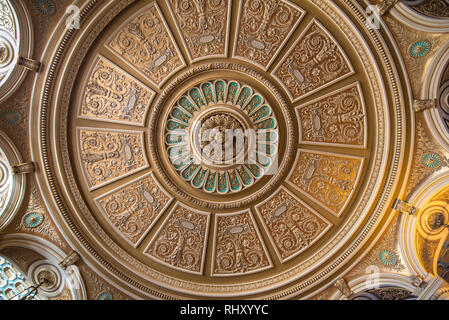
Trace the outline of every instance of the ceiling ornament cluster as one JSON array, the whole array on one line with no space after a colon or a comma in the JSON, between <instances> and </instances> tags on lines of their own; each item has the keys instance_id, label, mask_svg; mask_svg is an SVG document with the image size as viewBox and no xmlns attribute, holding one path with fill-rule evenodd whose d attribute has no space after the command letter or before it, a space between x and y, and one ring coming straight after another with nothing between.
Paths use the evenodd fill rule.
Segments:
<instances>
[{"instance_id":1,"label":"ceiling ornament cluster","mask_svg":"<svg viewBox=\"0 0 449 320\"><path fill-rule=\"evenodd\" d=\"M202 189L206 192L224 194L231 192L237 192L251 186L268 172L271 166L277 161L278 141L279 134L277 121L272 109L263 96L250 87L236 81L217 80L202 83L186 91L173 107L165 126L165 141L167 154L176 170L183 180L188 181L195 188Z\"/></svg>"},{"instance_id":2,"label":"ceiling ornament cluster","mask_svg":"<svg viewBox=\"0 0 449 320\"><path fill-rule=\"evenodd\" d=\"M116 0L107 5L111 7L90 32L87 21L78 35L84 44L74 54L47 61L49 67L63 60L71 65L64 74L53 74L45 80L44 98L52 90L61 91L60 101L45 98L38 126L41 133L56 129L58 135L40 135L43 139L34 151L43 154L44 181L49 181L49 200L55 207L55 219L69 222L67 232L79 246L79 254L124 281L130 290L142 295L164 298L181 297L284 297L301 294L317 285L317 281L334 273L347 256L358 253L365 240L376 232L376 223L388 207L389 193L399 174L401 163L399 156L404 145L401 128L405 117L397 90L399 79L385 53L389 51L378 39L362 38L338 6L324 1L243 1L206 0L158 1L147 3ZM223 164L223 153L208 153L208 158L200 157L209 145L194 138L205 134L209 141L226 140L225 130L250 130L256 130L256 136L245 135L242 144L231 149L233 161L242 154L245 163ZM385 64L391 67L384 70L371 57L379 52L370 49L377 44ZM258 163L249 163L247 159L250 144L258 147ZM95 2L81 15L81 22L96 9ZM358 9L346 2L344 8L357 17ZM56 123L44 121L54 112L58 114ZM59 157L49 154L48 145L53 145ZM51 167L59 168L59 178L54 179ZM384 85L392 86L391 96L382 90ZM64 77L58 89L52 79ZM386 72L382 79L377 70Z\"/></svg>"}]
</instances>

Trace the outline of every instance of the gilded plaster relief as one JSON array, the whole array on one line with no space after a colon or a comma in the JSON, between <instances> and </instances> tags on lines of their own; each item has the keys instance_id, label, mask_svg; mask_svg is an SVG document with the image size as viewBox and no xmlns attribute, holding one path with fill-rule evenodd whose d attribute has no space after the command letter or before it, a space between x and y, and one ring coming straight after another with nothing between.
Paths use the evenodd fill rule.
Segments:
<instances>
[{"instance_id":1,"label":"gilded plaster relief","mask_svg":"<svg viewBox=\"0 0 449 320\"><path fill-rule=\"evenodd\" d=\"M178 204L172 211L162 226L146 251L150 256L164 263L187 272L202 274L204 266L205 251L207 244L209 226L210 214L192 209Z\"/></svg>"},{"instance_id":2,"label":"gilded plaster relief","mask_svg":"<svg viewBox=\"0 0 449 320\"><path fill-rule=\"evenodd\" d=\"M188 50L190 59L194 61L210 57L224 57L227 53L229 35L230 11L230 6L233 0L169 0L168 3L172 14L177 24L178 31L182 34L184 45Z\"/></svg>"},{"instance_id":3,"label":"gilded plaster relief","mask_svg":"<svg viewBox=\"0 0 449 320\"><path fill-rule=\"evenodd\" d=\"M357 157L342 156L335 154L331 154L300 150L294 166L294 170L288 180L291 185L300 192L305 192L312 199L338 216L350 200L351 195L356 187L360 174L363 162L363 158Z\"/></svg>"},{"instance_id":4,"label":"gilded plaster relief","mask_svg":"<svg viewBox=\"0 0 449 320\"><path fill-rule=\"evenodd\" d=\"M157 220L170 202L172 198L160 185L156 180L152 173L144 178L132 182L121 188L96 199L97 204L110 224L111 223L121 236L128 240L132 245L137 246L149 230L149 229Z\"/></svg>"},{"instance_id":5,"label":"gilded plaster relief","mask_svg":"<svg viewBox=\"0 0 449 320\"><path fill-rule=\"evenodd\" d=\"M127 298L126 293L142 299L217 298L258 298L277 299L300 298L331 286L348 257L364 255L389 271L402 272L402 263L391 238L379 236L379 226L391 208L390 195L408 167L402 152L413 147L401 124L412 123L408 92L399 92L404 87L402 71L389 48L390 43L375 32L359 32L364 27L357 7L350 2L282 0L179 0L92 2L82 10L81 28L75 32L58 28L53 31L65 41L51 40L52 49L37 77L43 90L26 92L32 96L31 111L14 113L18 108L2 109L1 119L11 127L19 124L31 131L31 159L35 159L47 201L55 206L57 225L64 226L64 235L79 248L81 259L97 270L82 268L89 299L109 300ZM42 229L51 221L47 213L33 208L22 215L18 231L49 237L50 231ZM225 148L211 149L211 142L227 142L226 130L243 131L242 144L231 145L231 164ZM49 0L52 5L33 10L50 17L64 7ZM366 253L366 239L381 239L371 252ZM437 166L438 158L428 154L426 165ZM411 48L417 54L425 49L425 43ZM255 148L258 156L253 164L248 158Z\"/></svg>"},{"instance_id":6,"label":"gilded plaster relief","mask_svg":"<svg viewBox=\"0 0 449 320\"><path fill-rule=\"evenodd\" d=\"M399 243L398 244L399 237L398 233L400 232L400 220L397 214L389 223L389 225L381 238L364 258L361 262L356 265L346 276L350 279L369 274L373 271L373 266L378 267L381 272L390 272L407 274L410 272L406 267L400 254Z\"/></svg>"},{"instance_id":7,"label":"gilded plaster relief","mask_svg":"<svg viewBox=\"0 0 449 320\"><path fill-rule=\"evenodd\" d=\"M406 65L415 98L421 96L422 84L424 78L426 65L434 57L441 47L449 38L448 34L435 34L419 31L387 16L386 15L385 20L397 41L401 53Z\"/></svg>"},{"instance_id":8,"label":"gilded plaster relief","mask_svg":"<svg viewBox=\"0 0 449 320\"><path fill-rule=\"evenodd\" d=\"M61 238L54 223L51 219L49 214L44 207L44 206L36 186L33 184L29 202L24 214L20 220L15 224L15 231L38 235L45 239L47 239L64 249L67 245Z\"/></svg>"},{"instance_id":9,"label":"gilded plaster relief","mask_svg":"<svg viewBox=\"0 0 449 320\"><path fill-rule=\"evenodd\" d=\"M304 15L305 11L288 1L276 0L269 0L265 1L255 0L242 0L239 15L239 19L238 32L236 40L234 56L250 61L266 69L270 66Z\"/></svg>"},{"instance_id":10,"label":"gilded plaster relief","mask_svg":"<svg viewBox=\"0 0 449 320\"><path fill-rule=\"evenodd\" d=\"M354 84L350 86L301 106L297 107L296 111L300 122L299 126L301 130L301 143L336 145L346 145L358 147L366 147L366 114L362 95L359 84Z\"/></svg>"},{"instance_id":11,"label":"gilded plaster relief","mask_svg":"<svg viewBox=\"0 0 449 320\"><path fill-rule=\"evenodd\" d=\"M121 177L142 169L147 166L147 161L144 154L143 138L141 133L127 131L117 132L78 128L79 146L79 154L83 167L86 181L90 188L95 188Z\"/></svg>"},{"instance_id":12,"label":"gilded plaster relief","mask_svg":"<svg viewBox=\"0 0 449 320\"><path fill-rule=\"evenodd\" d=\"M221 276L232 276L255 272L270 268L272 264L261 239L260 234L255 225L254 219L249 211L232 214L224 214L216 215L216 235L214 251L214 275Z\"/></svg>"},{"instance_id":13,"label":"gilded plaster relief","mask_svg":"<svg viewBox=\"0 0 449 320\"><path fill-rule=\"evenodd\" d=\"M136 125L143 125L144 119L155 92L148 88L102 56L99 55L90 74L89 79L85 87L84 95L80 107L79 114L80 118L84 118L97 120L128 123Z\"/></svg>"},{"instance_id":14,"label":"gilded plaster relief","mask_svg":"<svg viewBox=\"0 0 449 320\"><path fill-rule=\"evenodd\" d=\"M257 210L263 218L264 225L276 247L280 260L284 262L304 251L323 236L331 226L331 223L317 213L299 200L291 193L284 188L282 188L264 203L258 206Z\"/></svg>"},{"instance_id":15,"label":"gilded plaster relief","mask_svg":"<svg viewBox=\"0 0 449 320\"><path fill-rule=\"evenodd\" d=\"M273 73L276 78L281 82L288 92L291 99L296 101L316 91L348 76L353 73L353 69L344 52L340 46L325 28L318 22L315 19L308 27L304 33L300 36L295 45L277 67Z\"/></svg>"},{"instance_id":16,"label":"gilded plaster relief","mask_svg":"<svg viewBox=\"0 0 449 320\"><path fill-rule=\"evenodd\" d=\"M406 193L408 197L421 182L425 181L431 174L440 170L448 166L448 160L444 155L444 151L441 146L434 141L429 134L422 119L418 118L416 128L416 138L415 149L412 164L410 177L407 183Z\"/></svg>"},{"instance_id":17,"label":"gilded plaster relief","mask_svg":"<svg viewBox=\"0 0 449 320\"><path fill-rule=\"evenodd\" d=\"M160 86L166 81L169 76L185 65L184 61L169 31L156 3L152 3L144 12L131 19L128 23L117 32L107 45L115 53L149 78L155 85Z\"/></svg>"}]
</instances>

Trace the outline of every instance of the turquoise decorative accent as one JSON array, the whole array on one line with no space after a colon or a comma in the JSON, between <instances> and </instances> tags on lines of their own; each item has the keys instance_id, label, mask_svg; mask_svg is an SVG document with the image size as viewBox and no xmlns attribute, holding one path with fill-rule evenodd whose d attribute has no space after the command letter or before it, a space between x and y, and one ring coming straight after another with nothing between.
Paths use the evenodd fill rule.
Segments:
<instances>
[{"instance_id":1,"label":"turquoise decorative accent","mask_svg":"<svg viewBox=\"0 0 449 320\"><path fill-rule=\"evenodd\" d=\"M216 81L215 83L216 97L216 101L220 101L224 102L224 98L226 86L225 82L220 80L221 81Z\"/></svg>"},{"instance_id":2,"label":"turquoise decorative accent","mask_svg":"<svg viewBox=\"0 0 449 320\"><path fill-rule=\"evenodd\" d=\"M227 173L220 173L218 174L218 178L217 191L220 193L227 193L229 190L229 186L228 182Z\"/></svg>"},{"instance_id":3,"label":"turquoise decorative accent","mask_svg":"<svg viewBox=\"0 0 449 320\"><path fill-rule=\"evenodd\" d=\"M185 96L181 98L178 103L179 103L179 105L192 115L197 111L198 111L198 107L197 109L192 102Z\"/></svg>"},{"instance_id":4,"label":"turquoise decorative accent","mask_svg":"<svg viewBox=\"0 0 449 320\"><path fill-rule=\"evenodd\" d=\"M173 131L174 130L185 129L188 127L185 125L175 121L169 120L168 123L167 127L168 129Z\"/></svg>"},{"instance_id":5,"label":"turquoise decorative accent","mask_svg":"<svg viewBox=\"0 0 449 320\"><path fill-rule=\"evenodd\" d=\"M254 164L248 164L244 167L247 169L248 169L255 178L259 178L263 176L264 172L260 167Z\"/></svg>"},{"instance_id":6,"label":"turquoise decorative accent","mask_svg":"<svg viewBox=\"0 0 449 320\"><path fill-rule=\"evenodd\" d=\"M171 115L176 119L182 122L186 123L190 122L189 121L192 117L185 112L178 108L174 108L172 111Z\"/></svg>"},{"instance_id":7,"label":"turquoise decorative accent","mask_svg":"<svg viewBox=\"0 0 449 320\"><path fill-rule=\"evenodd\" d=\"M192 181L192 185L197 188L201 188L209 172L209 169L202 169L200 170L199 170L195 177Z\"/></svg>"},{"instance_id":8,"label":"turquoise decorative accent","mask_svg":"<svg viewBox=\"0 0 449 320\"><path fill-rule=\"evenodd\" d=\"M55 6L53 2L50 0L36 0L35 3L36 8L43 14L47 15L51 15L54 14L55 10Z\"/></svg>"},{"instance_id":9,"label":"turquoise decorative accent","mask_svg":"<svg viewBox=\"0 0 449 320\"><path fill-rule=\"evenodd\" d=\"M391 252L392 251L387 250L383 250L379 252L379 256L378 256L381 263L387 266L389 266L394 265L397 261L396 255Z\"/></svg>"},{"instance_id":10,"label":"turquoise decorative accent","mask_svg":"<svg viewBox=\"0 0 449 320\"><path fill-rule=\"evenodd\" d=\"M232 192L233 191L238 191L242 189L242 186L239 180L235 171L230 171L228 172L229 180Z\"/></svg>"},{"instance_id":11,"label":"turquoise decorative accent","mask_svg":"<svg viewBox=\"0 0 449 320\"><path fill-rule=\"evenodd\" d=\"M23 221L24 226L28 228L35 228L42 224L44 218L42 214L38 212L30 212L24 216Z\"/></svg>"},{"instance_id":12,"label":"turquoise decorative accent","mask_svg":"<svg viewBox=\"0 0 449 320\"><path fill-rule=\"evenodd\" d=\"M228 85L227 98L227 102L233 104L238 91L240 87L240 85L236 82L230 82Z\"/></svg>"},{"instance_id":13,"label":"turquoise decorative accent","mask_svg":"<svg viewBox=\"0 0 449 320\"><path fill-rule=\"evenodd\" d=\"M248 113L249 115L263 103L263 99L258 95L255 95L250 101L244 108Z\"/></svg>"},{"instance_id":14,"label":"turquoise decorative accent","mask_svg":"<svg viewBox=\"0 0 449 320\"><path fill-rule=\"evenodd\" d=\"M240 106L241 107L243 106L250 97L252 95L252 91L250 88L246 87L243 87L241 91L236 103L235 104Z\"/></svg>"},{"instance_id":15,"label":"turquoise decorative accent","mask_svg":"<svg viewBox=\"0 0 449 320\"><path fill-rule=\"evenodd\" d=\"M257 110L256 112L251 115L252 120L256 123L266 118L266 117L271 115L271 108L265 105Z\"/></svg>"},{"instance_id":16,"label":"turquoise decorative accent","mask_svg":"<svg viewBox=\"0 0 449 320\"><path fill-rule=\"evenodd\" d=\"M190 164L182 173L182 177L187 180L191 180L194 176L197 171L200 167L200 165L194 164Z\"/></svg>"},{"instance_id":17,"label":"turquoise decorative accent","mask_svg":"<svg viewBox=\"0 0 449 320\"><path fill-rule=\"evenodd\" d=\"M101 292L97 297L96 301L97 300L112 300L112 297L111 293L107 292Z\"/></svg>"},{"instance_id":18,"label":"turquoise decorative accent","mask_svg":"<svg viewBox=\"0 0 449 320\"><path fill-rule=\"evenodd\" d=\"M213 172L209 173L204 189L206 189L204 190L211 193L215 191L217 180L217 172Z\"/></svg>"},{"instance_id":19,"label":"turquoise decorative accent","mask_svg":"<svg viewBox=\"0 0 449 320\"><path fill-rule=\"evenodd\" d=\"M270 118L268 119L263 121L257 124L258 129L273 129L277 126L276 122L274 118Z\"/></svg>"},{"instance_id":20,"label":"turquoise decorative accent","mask_svg":"<svg viewBox=\"0 0 449 320\"><path fill-rule=\"evenodd\" d=\"M441 157L437 154L433 153L428 153L424 155L422 159L422 164L427 167L430 168L436 168L440 166L442 161Z\"/></svg>"},{"instance_id":21,"label":"turquoise decorative accent","mask_svg":"<svg viewBox=\"0 0 449 320\"><path fill-rule=\"evenodd\" d=\"M409 52L412 57L422 57L426 55L430 52L431 47L431 43L427 40L421 40L423 41L418 41L413 43L410 47Z\"/></svg>"},{"instance_id":22,"label":"turquoise decorative accent","mask_svg":"<svg viewBox=\"0 0 449 320\"><path fill-rule=\"evenodd\" d=\"M238 173L242 181L245 186L249 186L253 184L254 182L254 180L248 172L245 167L246 166L243 166L237 170Z\"/></svg>"},{"instance_id":23,"label":"turquoise decorative accent","mask_svg":"<svg viewBox=\"0 0 449 320\"><path fill-rule=\"evenodd\" d=\"M2 121L6 122L6 123L14 125L20 123L22 119L22 118L19 112L12 110L7 110L3 112L2 111L1 117Z\"/></svg>"},{"instance_id":24,"label":"turquoise decorative accent","mask_svg":"<svg viewBox=\"0 0 449 320\"><path fill-rule=\"evenodd\" d=\"M189 94L190 96L199 108L200 108L205 105L204 99L202 97L199 89L197 88L193 88L195 89L190 90Z\"/></svg>"},{"instance_id":25,"label":"turquoise decorative accent","mask_svg":"<svg viewBox=\"0 0 449 320\"><path fill-rule=\"evenodd\" d=\"M238 192L252 185L265 174L266 170L272 163L278 149L279 134L275 117L272 109L266 102L263 97L248 85L243 85L236 81L220 80L206 81L186 90L173 105L165 126L165 144L167 152L175 170L182 179L190 183L192 187L211 193L226 194L230 192ZM220 141L224 136L226 130L246 130L247 127L256 130L256 147L254 163L233 163L237 158L231 160L231 165L219 156L215 158L196 159L201 155L207 145L210 149L212 141ZM195 139L192 130L197 130L194 135L208 133L204 130L219 130L208 137L206 141L190 141ZM248 151L240 149L235 149L235 157L240 156L247 160L249 155ZM229 104L233 105L229 109L229 114L226 109Z\"/></svg>"},{"instance_id":26,"label":"turquoise decorative accent","mask_svg":"<svg viewBox=\"0 0 449 320\"><path fill-rule=\"evenodd\" d=\"M206 97L207 103L208 104L215 103L214 95L213 92L212 88L212 84L208 82L209 83L205 83L201 86L205 99Z\"/></svg>"}]
</instances>

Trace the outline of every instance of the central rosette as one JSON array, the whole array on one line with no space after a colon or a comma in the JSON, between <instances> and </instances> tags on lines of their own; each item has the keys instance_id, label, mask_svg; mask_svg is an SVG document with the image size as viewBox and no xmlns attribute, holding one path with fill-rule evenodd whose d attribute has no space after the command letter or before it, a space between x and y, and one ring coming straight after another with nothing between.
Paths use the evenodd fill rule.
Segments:
<instances>
[{"instance_id":1,"label":"central rosette","mask_svg":"<svg viewBox=\"0 0 449 320\"><path fill-rule=\"evenodd\" d=\"M225 194L229 192L237 192L253 185L263 176L274 173L277 167L278 133L278 124L272 109L263 96L249 86L235 81L218 80L205 82L188 89L175 103L171 109L170 115L165 126L165 143L169 158L174 168L181 178L189 183L195 188L210 193Z\"/></svg>"},{"instance_id":2,"label":"central rosette","mask_svg":"<svg viewBox=\"0 0 449 320\"><path fill-rule=\"evenodd\" d=\"M221 164L234 159L243 152L246 139L243 126L235 117L221 113L217 113L210 116L201 121L201 131L198 137L201 138L201 152L203 156L207 157L215 163Z\"/></svg>"}]
</instances>

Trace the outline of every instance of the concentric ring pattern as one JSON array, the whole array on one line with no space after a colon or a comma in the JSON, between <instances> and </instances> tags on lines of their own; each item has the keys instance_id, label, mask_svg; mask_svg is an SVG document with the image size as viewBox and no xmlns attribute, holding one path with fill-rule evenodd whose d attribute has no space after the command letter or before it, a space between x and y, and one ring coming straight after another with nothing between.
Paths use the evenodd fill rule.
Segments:
<instances>
[{"instance_id":1,"label":"concentric ring pattern","mask_svg":"<svg viewBox=\"0 0 449 320\"><path fill-rule=\"evenodd\" d=\"M388 134L394 134L386 115L396 112L381 89L383 85L371 48L340 8L326 1L248 0L167 0L163 1L138 1L126 7L98 33L88 50L80 51L79 70L74 78L70 102L60 106L61 120L67 120L67 126L61 125L61 165L75 218L92 247L101 255L112 256L104 266L118 277L129 276L132 290L162 297L280 297L290 294L299 294L338 265L344 250L354 251L370 230L361 228L364 221L377 218L385 202L379 183L391 178L386 153L390 148ZM228 138L227 132L241 132L242 136Z\"/></svg>"}]
</instances>

